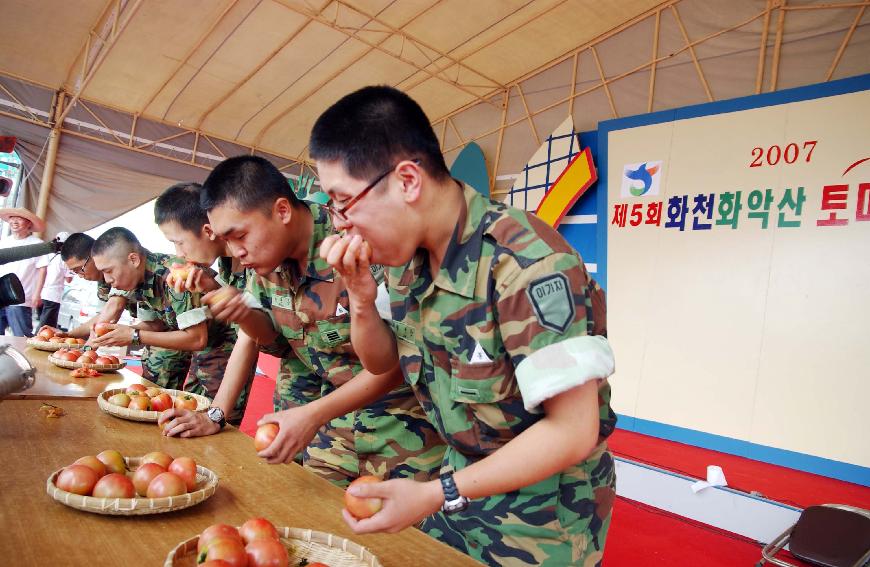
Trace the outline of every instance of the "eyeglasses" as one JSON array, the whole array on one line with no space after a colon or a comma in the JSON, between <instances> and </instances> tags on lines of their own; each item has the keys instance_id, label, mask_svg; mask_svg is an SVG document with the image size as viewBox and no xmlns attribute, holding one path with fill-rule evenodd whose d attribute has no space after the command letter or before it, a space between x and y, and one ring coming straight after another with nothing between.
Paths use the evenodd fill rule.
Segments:
<instances>
[{"instance_id":1,"label":"eyeglasses","mask_svg":"<svg viewBox=\"0 0 870 567\"><path fill-rule=\"evenodd\" d=\"M82 265L75 268L71 268L70 271L71 271L75 274L79 275L83 275L86 267L87 265L91 260L91 256L88 256L88 257Z\"/></svg>"},{"instance_id":2,"label":"eyeglasses","mask_svg":"<svg viewBox=\"0 0 870 567\"><path fill-rule=\"evenodd\" d=\"M347 211L367 194L381 181L395 169L399 165L396 164L379 175L367 186L355 196L348 201L345 205L339 208L334 207L330 201L323 206L334 216L344 221L348 220L346 215ZM419 165L421 161L420 159L413 159L412 162Z\"/></svg>"}]
</instances>

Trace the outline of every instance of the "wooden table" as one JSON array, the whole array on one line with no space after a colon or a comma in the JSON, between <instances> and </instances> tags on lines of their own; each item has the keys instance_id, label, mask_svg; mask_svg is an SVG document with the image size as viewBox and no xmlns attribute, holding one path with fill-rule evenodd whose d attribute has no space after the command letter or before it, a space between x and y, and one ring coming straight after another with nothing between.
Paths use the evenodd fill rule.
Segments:
<instances>
[{"instance_id":1,"label":"wooden table","mask_svg":"<svg viewBox=\"0 0 870 567\"><path fill-rule=\"evenodd\" d=\"M134 383L141 383L151 386L152 384L137 374L125 368L117 371L104 372L102 376L94 378L75 379L70 377L70 370L59 367L48 361L49 352L36 349L26 345L26 338L4 336L0 335L0 344L8 344L23 354L37 370L35 383L30 389L8 396L12 398L28 398L45 399L66 398L70 397L79 398L95 398L105 390L117 388L125 388Z\"/></svg>"},{"instance_id":2,"label":"wooden table","mask_svg":"<svg viewBox=\"0 0 870 567\"><path fill-rule=\"evenodd\" d=\"M0 563L7 565L68 565L161 566L168 552L180 542L194 536L209 525L219 522L239 525L249 518L263 516L277 525L315 529L351 539L375 552L385 567L479 565L475 561L413 528L397 534L358 536L352 533L341 518L342 491L296 465L269 465L257 457L251 439L231 426L215 436L187 439L162 437L154 424L122 420L100 411L95 400L73 398L52 402L67 411L65 417L47 418L39 413L40 400L17 399L0 401L0 538ZM175 456L190 456L219 476L218 490L211 498L191 508L165 514L131 517L106 516L76 510L54 501L46 494L45 483L51 473L82 456L93 455L105 449L116 449L126 456L139 456L158 449Z\"/></svg>"}]
</instances>

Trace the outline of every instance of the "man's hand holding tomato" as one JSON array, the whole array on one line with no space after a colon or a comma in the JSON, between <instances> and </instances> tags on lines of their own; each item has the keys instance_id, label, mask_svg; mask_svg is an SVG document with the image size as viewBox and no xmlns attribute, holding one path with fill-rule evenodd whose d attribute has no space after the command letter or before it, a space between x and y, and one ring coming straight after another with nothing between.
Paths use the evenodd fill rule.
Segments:
<instances>
[{"instance_id":1,"label":"man's hand holding tomato","mask_svg":"<svg viewBox=\"0 0 870 567\"><path fill-rule=\"evenodd\" d=\"M236 289L231 286L225 286L210 292L203 296L202 300L209 308L213 316L217 319L228 322L238 324L242 322L252 311L245 301L243 295Z\"/></svg>"},{"instance_id":2,"label":"man's hand holding tomato","mask_svg":"<svg viewBox=\"0 0 870 567\"><path fill-rule=\"evenodd\" d=\"M100 332L107 328L110 329L100 336L95 328L92 329L92 334L87 343L95 348L107 346L127 346L132 343L133 331L133 327L119 324L105 323Z\"/></svg>"},{"instance_id":3,"label":"man's hand holding tomato","mask_svg":"<svg viewBox=\"0 0 870 567\"><path fill-rule=\"evenodd\" d=\"M329 235L322 243L320 249L320 256L341 275L348 292L351 302L360 305L374 304L377 294L377 284L371 274L370 268L372 251L371 246L358 235Z\"/></svg>"},{"instance_id":4,"label":"man's hand holding tomato","mask_svg":"<svg viewBox=\"0 0 870 567\"><path fill-rule=\"evenodd\" d=\"M186 291L202 293L213 291L219 288L220 284L215 280L210 271L200 266L193 264L188 264L179 268L171 269L166 279L167 284L179 293Z\"/></svg>"},{"instance_id":5,"label":"man's hand holding tomato","mask_svg":"<svg viewBox=\"0 0 870 567\"><path fill-rule=\"evenodd\" d=\"M361 534L381 532L396 533L408 527L416 525L427 517L439 511L444 500L444 494L439 480L424 482L418 482L408 479L393 479L382 482L354 485L347 489L351 495L361 498L380 498L382 502L382 509L367 519L359 519L350 514L346 508L342 510L343 518L354 533Z\"/></svg>"},{"instance_id":6,"label":"man's hand holding tomato","mask_svg":"<svg viewBox=\"0 0 870 567\"><path fill-rule=\"evenodd\" d=\"M158 422L162 427L163 435L173 437L177 436L183 438L206 436L215 434L221 431L220 425L213 421L203 412L199 412L183 409L177 409L173 408L162 412L158 418Z\"/></svg>"},{"instance_id":7,"label":"man's hand holding tomato","mask_svg":"<svg viewBox=\"0 0 870 567\"><path fill-rule=\"evenodd\" d=\"M325 422L310 405L305 405L265 415L257 422L258 427L271 422L279 425L279 430L274 440L269 446L258 452L258 456L265 459L270 464L288 463L311 442L318 430Z\"/></svg>"}]
</instances>

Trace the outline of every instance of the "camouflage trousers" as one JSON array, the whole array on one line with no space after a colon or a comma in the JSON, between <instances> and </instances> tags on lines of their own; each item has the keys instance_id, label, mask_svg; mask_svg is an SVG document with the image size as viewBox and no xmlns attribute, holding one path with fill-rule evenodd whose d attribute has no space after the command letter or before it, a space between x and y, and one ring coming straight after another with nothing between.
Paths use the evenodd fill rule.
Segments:
<instances>
[{"instance_id":1,"label":"camouflage trousers","mask_svg":"<svg viewBox=\"0 0 870 567\"><path fill-rule=\"evenodd\" d=\"M430 535L482 562L494 566L522 566L526 565L600 567L615 496L615 474L612 454L607 450L606 443L601 443L587 460L538 483L510 493L471 501L466 511L450 515L439 512L423 521L422 529ZM455 458L456 452L450 449L447 461L457 469L453 461L462 461L465 457Z\"/></svg>"},{"instance_id":2,"label":"camouflage trousers","mask_svg":"<svg viewBox=\"0 0 870 567\"><path fill-rule=\"evenodd\" d=\"M181 390L187 376L191 362L191 353L166 349L158 347L149 346L144 348L142 355L143 378L147 379L162 388Z\"/></svg>"},{"instance_id":3,"label":"camouflage trousers","mask_svg":"<svg viewBox=\"0 0 870 567\"><path fill-rule=\"evenodd\" d=\"M233 344L226 344L220 348L213 348L193 354L189 373L183 387L185 391L206 396L213 401L223 380L230 355L232 351ZM241 424L247 404L248 398L256 367L255 363L250 369L244 387L239 396L233 409L226 418L228 423L237 426Z\"/></svg>"},{"instance_id":4,"label":"camouflage trousers","mask_svg":"<svg viewBox=\"0 0 870 567\"><path fill-rule=\"evenodd\" d=\"M320 429L307 448L294 459L310 471L338 486L345 487L357 477L368 474L384 478L414 478L421 481L436 477L443 458L445 447L408 387L402 386L366 408L335 419ZM295 358L282 359L273 400L276 412L300 406L320 398L330 390L319 376L309 371Z\"/></svg>"},{"instance_id":5,"label":"camouflage trousers","mask_svg":"<svg viewBox=\"0 0 870 567\"><path fill-rule=\"evenodd\" d=\"M358 476L372 475L382 479L408 478L423 482L437 477L443 458L445 447L409 388L402 386L365 408L333 420L320 430L304 452L303 459L304 467L340 487L345 487Z\"/></svg>"}]
</instances>

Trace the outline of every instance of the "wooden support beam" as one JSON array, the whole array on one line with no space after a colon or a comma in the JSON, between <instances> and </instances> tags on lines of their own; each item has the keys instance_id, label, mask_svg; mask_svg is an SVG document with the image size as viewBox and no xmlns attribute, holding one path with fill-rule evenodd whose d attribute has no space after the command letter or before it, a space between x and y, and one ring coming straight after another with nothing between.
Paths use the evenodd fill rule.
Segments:
<instances>
[{"instance_id":1,"label":"wooden support beam","mask_svg":"<svg viewBox=\"0 0 870 567\"><path fill-rule=\"evenodd\" d=\"M844 38L825 77L825 81L830 81L852 37L866 10L866 6L861 6L858 11L854 20L850 28Z\"/></svg>"},{"instance_id":2,"label":"wooden support beam","mask_svg":"<svg viewBox=\"0 0 870 567\"><path fill-rule=\"evenodd\" d=\"M84 91L115 44L142 4L144 0L134 0L132 5L128 4L124 11L124 20L116 25L113 25L113 32L111 36L96 56L93 62L88 69L86 74L79 83L75 92L69 102L65 104L63 112L58 118L61 123L64 120L71 108L75 105L83 91ZM116 13L116 18L121 15Z\"/></svg>"},{"instance_id":3,"label":"wooden support beam","mask_svg":"<svg viewBox=\"0 0 870 567\"><path fill-rule=\"evenodd\" d=\"M509 87L504 90L502 105L501 124L499 132L494 163L490 180L490 196L494 193L502 149L505 129L505 125L509 102L509 92L510 88Z\"/></svg>"},{"instance_id":4,"label":"wooden support beam","mask_svg":"<svg viewBox=\"0 0 870 567\"><path fill-rule=\"evenodd\" d=\"M608 82L605 77L603 70L597 51L594 46L589 48L592 53L601 80L601 84L604 88L609 104L611 108L613 117L617 119L618 115L615 105L615 103L609 88Z\"/></svg>"},{"instance_id":5,"label":"wooden support beam","mask_svg":"<svg viewBox=\"0 0 870 567\"><path fill-rule=\"evenodd\" d=\"M779 66L784 28L784 21L786 12L785 7L786 0L781 0L781 4L778 10L778 15L772 67L771 76L768 92L772 92L776 90L778 80Z\"/></svg>"},{"instance_id":6,"label":"wooden support beam","mask_svg":"<svg viewBox=\"0 0 870 567\"><path fill-rule=\"evenodd\" d=\"M524 108L526 113L526 118L528 122L533 135L538 145L542 143L533 120L532 115L527 104L521 85L517 84L515 86L519 94Z\"/></svg>"},{"instance_id":7,"label":"wooden support beam","mask_svg":"<svg viewBox=\"0 0 870 567\"><path fill-rule=\"evenodd\" d=\"M759 57L757 66L756 75L755 94L760 94L762 88L765 65L766 65L766 52L769 33L770 18L770 14L773 7L773 0L767 0L767 5L764 16L759 53Z\"/></svg>"},{"instance_id":8,"label":"wooden support beam","mask_svg":"<svg viewBox=\"0 0 870 567\"><path fill-rule=\"evenodd\" d=\"M657 65L656 61L658 56L658 48L660 32L661 12L660 10L655 13L655 21L652 52L650 68L650 81L649 86L647 112L652 112L653 108L656 75Z\"/></svg>"},{"instance_id":9,"label":"wooden support beam","mask_svg":"<svg viewBox=\"0 0 870 567\"><path fill-rule=\"evenodd\" d=\"M688 36L687 32L678 11L676 5L671 5L670 8L673 13L690 54L692 60L709 102L713 102L714 99L707 81L695 52L694 47Z\"/></svg>"}]
</instances>

